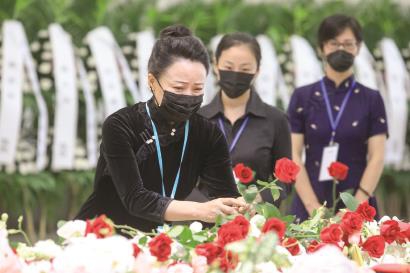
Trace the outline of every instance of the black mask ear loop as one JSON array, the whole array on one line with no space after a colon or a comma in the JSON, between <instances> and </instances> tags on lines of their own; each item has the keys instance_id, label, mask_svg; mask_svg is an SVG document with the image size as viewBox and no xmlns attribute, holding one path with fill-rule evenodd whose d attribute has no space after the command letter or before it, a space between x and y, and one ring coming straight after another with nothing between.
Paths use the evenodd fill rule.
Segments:
<instances>
[{"instance_id":1,"label":"black mask ear loop","mask_svg":"<svg viewBox=\"0 0 410 273\"><path fill-rule=\"evenodd\" d=\"M159 108L160 106L160 105L157 99L156 98L156 97L153 90L151 86L149 86L151 92L152 92L155 102L156 103ZM160 83L154 75L154 78L157 82L161 88L164 94L164 90Z\"/></svg>"}]
</instances>

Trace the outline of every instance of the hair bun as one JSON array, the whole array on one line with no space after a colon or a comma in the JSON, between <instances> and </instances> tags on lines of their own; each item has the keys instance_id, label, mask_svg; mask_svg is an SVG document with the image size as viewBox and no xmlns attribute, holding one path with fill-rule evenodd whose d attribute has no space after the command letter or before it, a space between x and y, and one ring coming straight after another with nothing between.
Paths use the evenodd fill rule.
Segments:
<instances>
[{"instance_id":1,"label":"hair bun","mask_svg":"<svg viewBox=\"0 0 410 273\"><path fill-rule=\"evenodd\" d=\"M178 37L183 37L192 36L192 34L191 30L186 27L182 25L178 24L179 25L175 25L169 26L163 29L160 33L160 39L166 38L169 37L177 38Z\"/></svg>"}]
</instances>

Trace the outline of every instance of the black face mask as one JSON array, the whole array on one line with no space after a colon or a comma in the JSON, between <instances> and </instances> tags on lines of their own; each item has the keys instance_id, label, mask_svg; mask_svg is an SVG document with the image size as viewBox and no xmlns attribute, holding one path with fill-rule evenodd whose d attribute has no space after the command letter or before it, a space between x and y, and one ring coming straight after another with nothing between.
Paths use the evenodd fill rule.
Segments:
<instances>
[{"instance_id":1,"label":"black face mask","mask_svg":"<svg viewBox=\"0 0 410 273\"><path fill-rule=\"evenodd\" d=\"M230 71L224 70L219 70L219 75L220 77L219 84L222 89L228 97L232 98L236 98L240 96L246 92L250 87L253 78L254 78L255 74L251 74L247 73Z\"/></svg>"},{"instance_id":2,"label":"black face mask","mask_svg":"<svg viewBox=\"0 0 410 273\"><path fill-rule=\"evenodd\" d=\"M188 95L176 94L172 92L164 90L159 83L164 93L161 105L157 108L162 118L172 123L176 123L178 124L187 120L188 120L193 113L197 112L201 105L203 100L203 95L194 96Z\"/></svg>"},{"instance_id":3,"label":"black face mask","mask_svg":"<svg viewBox=\"0 0 410 273\"><path fill-rule=\"evenodd\" d=\"M336 71L338 72L342 72L346 71L353 66L354 60L354 55L344 50L338 50L336 51L331 53L326 56L326 60L329 65Z\"/></svg>"}]
</instances>

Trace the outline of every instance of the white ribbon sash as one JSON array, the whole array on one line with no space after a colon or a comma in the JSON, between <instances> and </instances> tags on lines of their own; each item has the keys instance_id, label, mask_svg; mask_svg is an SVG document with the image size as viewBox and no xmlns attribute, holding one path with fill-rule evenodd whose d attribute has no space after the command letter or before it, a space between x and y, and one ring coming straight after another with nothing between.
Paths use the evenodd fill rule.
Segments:
<instances>
[{"instance_id":1,"label":"white ribbon sash","mask_svg":"<svg viewBox=\"0 0 410 273\"><path fill-rule=\"evenodd\" d=\"M295 87L299 87L310 84L317 81L321 78L323 74L321 66L319 61L316 56L315 52L311 46L305 38L295 35L291 35L290 42L292 50L292 57L294 65L294 79Z\"/></svg>"},{"instance_id":2,"label":"white ribbon sash","mask_svg":"<svg viewBox=\"0 0 410 273\"><path fill-rule=\"evenodd\" d=\"M386 163L392 165L396 168L400 168L403 161L406 147L405 144L407 125L407 98L406 91L408 91L409 76L399 50L393 39L384 38L380 45L385 66L385 72L386 86L390 105L388 115L390 136L387 142L386 153Z\"/></svg>"},{"instance_id":3,"label":"white ribbon sash","mask_svg":"<svg viewBox=\"0 0 410 273\"><path fill-rule=\"evenodd\" d=\"M52 24L49 26L50 42L52 47L53 63L53 73L56 90L56 100L54 122L54 136L52 148L52 161L51 168L56 171L59 170L72 170L74 166L75 153L77 133L78 109L78 93L76 85L76 72L74 51L70 36L57 24Z\"/></svg>"},{"instance_id":4,"label":"white ribbon sash","mask_svg":"<svg viewBox=\"0 0 410 273\"><path fill-rule=\"evenodd\" d=\"M152 94L149 88L148 81L148 63L151 52L155 42L155 38L152 31L144 31L138 33L136 37L136 42L138 66L139 70L138 72L139 82L139 88L141 95L141 101L147 101L152 95Z\"/></svg>"},{"instance_id":5,"label":"white ribbon sash","mask_svg":"<svg viewBox=\"0 0 410 273\"><path fill-rule=\"evenodd\" d=\"M95 60L97 73L103 96L105 117L126 106L126 102L121 81L121 77L117 61L116 46L113 44L112 35L106 27L100 27L88 33L86 38L90 47L93 56Z\"/></svg>"}]
</instances>

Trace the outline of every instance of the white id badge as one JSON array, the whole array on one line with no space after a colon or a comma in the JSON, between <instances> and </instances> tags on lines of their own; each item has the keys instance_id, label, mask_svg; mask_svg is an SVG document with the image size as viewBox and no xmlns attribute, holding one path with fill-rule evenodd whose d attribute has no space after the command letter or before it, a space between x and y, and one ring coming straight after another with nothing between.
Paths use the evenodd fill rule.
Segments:
<instances>
[{"instance_id":1,"label":"white id badge","mask_svg":"<svg viewBox=\"0 0 410 273\"><path fill-rule=\"evenodd\" d=\"M334 162L337 161L338 153L339 149L339 145L337 143L332 145L331 145L324 148L323 151L320 169L319 180L321 182L326 181L333 180L328 171L328 167Z\"/></svg>"}]
</instances>

